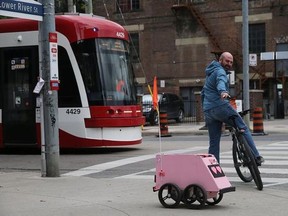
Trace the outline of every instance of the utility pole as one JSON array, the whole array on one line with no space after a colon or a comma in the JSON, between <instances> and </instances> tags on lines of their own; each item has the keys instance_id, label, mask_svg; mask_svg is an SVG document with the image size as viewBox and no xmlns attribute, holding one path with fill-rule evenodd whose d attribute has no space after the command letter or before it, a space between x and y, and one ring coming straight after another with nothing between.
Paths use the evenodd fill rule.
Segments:
<instances>
[{"instance_id":1,"label":"utility pole","mask_svg":"<svg viewBox=\"0 0 288 216\"><path fill-rule=\"evenodd\" d=\"M44 136L45 146L45 152L46 168L46 177L59 177L59 138L58 115L58 91L57 93L59 83L58 78L58 62L57 57L58 53L57 48L57 44L55 46L55 39L57 43L57 34L55 32L55 7L54 0L41 0L38 2L42 3L44 11L43 20L42 22L39 22L39 49L40 71L39 75L45 82L42 90L40 95L42 99L41 106L41 111L43 111L43 119L41 119L41 124L44 128L44 133L40 136ZM54 47L51 47L53 43Z\"/></svg>"},{"instance_id":2,"label":"utility pole","mask_svg":"<svg viewBox=\"0 0 288 216\"><path fill-rule=\"evenodd\" d=\"M89 14L93 14L93 7L92 0L86 0L85 3L86 4L85 9L85 13Z\"/></svg>"},{"instance_id":3,"label":"utility pole","mask_svg":"<svg viewBox=\"0 0 288 216\"><path fill-rule=\"evenodd\" d=\"M68 0L68 11L69 13L73 13L76 12L75 7L73 1L74 0Z\"/></svg>"},{"instance_id":4,"label":"utility pole","mask_svg":"<svg viewBox=\"0 0 288 216\"><path fill-rule=\"evenodd\" d=\"M242 0L242 36L243 56L243 96L244 110L250 109L250 105L249 88L250 90L249 81L249 67L248 63L249 53L249 34L248 30L249 22L248 17L249 19L248 12L248 0ZM250 114L246 115L245 114L244 120L248 128L250 128Z\"/></svg>"}]
</instances>

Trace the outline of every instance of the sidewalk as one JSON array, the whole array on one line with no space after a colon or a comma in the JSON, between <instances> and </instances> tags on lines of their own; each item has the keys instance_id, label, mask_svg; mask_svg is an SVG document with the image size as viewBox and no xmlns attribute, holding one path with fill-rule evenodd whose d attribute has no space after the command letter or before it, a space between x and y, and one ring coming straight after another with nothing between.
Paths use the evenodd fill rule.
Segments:
<instances>
[{"instance_id":1,"label":"sidewalk","mask_svg":"<svg viewBox=\"0 0 288 216\"><path fill-rule=\"evenodd\" d=\"M194 216L206 216L210 215L219 216L236 216L251 215L256 216L268 215L287 216L287 203L288 195L286 190L280 190L276 188L266 188L262 191L258 191L255 187L254 183L235 183L236 191L234 192L225 193L221 202L214 206L206 206L201 210L196 210L188 209L182 203L178 208L172 209L164 208L160 203L158 199L158 192L153 192L152 188L154 185L153 179L98 179L87 177L73 177L41 178L37 172L12 172L10 173L0 173L0 215L3 216L91 216L147 216L151 215L164 216L186 216L191 214Z\"/></svg>"},{"instance_id":2,"label":"sidewalk","mask_svg":"<svg viewBox=\"0 0 288 216\"><path fill-rule=\"evenodd\" d=\"M206 124L203 122L199 123L192 123L174 124L168 125L168 133L172 135L174 134L181 135L204 135L208 134L208 130L199 130ZM263 123L263 130L265 134L281 134L285 133L285 135L288 131L288 120L286 117L286 119L264 120ZM158 135L159 133L159 126L151 126L147 125L143 127L143 136L148 135ZM253 132L253 123L251 120L250 125L251 132Z\"/></svg>"}]
</instances>

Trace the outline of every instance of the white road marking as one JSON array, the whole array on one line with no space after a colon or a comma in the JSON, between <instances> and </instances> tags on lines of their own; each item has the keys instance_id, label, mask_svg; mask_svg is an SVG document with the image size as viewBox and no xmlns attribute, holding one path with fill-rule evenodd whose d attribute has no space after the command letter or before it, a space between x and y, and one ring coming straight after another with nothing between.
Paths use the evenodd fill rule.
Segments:
<instances>
[{"instance_id":1,"label":"white road marking","mask_svg":"<svg viewBox=\"0 0 288 216\"><path fill-rule=\"evenodd\" d=\"M284 174L284 175L288 174L288 169L284 169L283 167L283 169L273 168L259 168L260 173L263 174ZM230 173L236 173L235 168L233 167L229 167L221 166L221 167L223 170L225 174ZM286 180L288 180L287 178Z\"/></svg>"},{"instance_id":2,"label":"white road marking","mask_svg":"<svg viewBox=\"0 0 288 216\"><path fill-rule=\"evenodd\" d=\"M128 158L109 162L95 165L84 168L61 175L64 176L81 176L98 173L108 169L110 169L125 165L134 163L150 159L155 158L156 154L149 154L151 155L146 155ZM207 151L207 147L199 146L197 147L193 147L185 149L174 150L163 152L163 154L181 154L190 152L194 152L198 151L203 150Z\"/></svg>"},{"instance_id":3,"label":"white road marking","mask_svg":"<svg viewBox=\"0 0 288 216\"><path fill-rule=\"evenodd\" d=\"M277 166L288 166L288 152L287 154L288 146L288 142L276 142L278 143L273 143L266 146L262 146L258 148L261 152L265 159L265 163L259 168L261 174L277 174L288 175L288 169L284 168L274 167ZM236 174L235 167L234 169L233 163L232 152L230 151L225 152L221 153L221 167L226 175L229 181L234 182L243 182L239 177L232 177L228 174ZM151 172L155 174L156 168L144 171L137 173L133 173L128 175L116 177L114 178L140 179L145 179L153 181L154 179L154 174L151 174ZM285 177L281 178L267 177L262 177L262 181L265 187L269 187L284 184L288 184L288 179ZM268 165L272 167L267 168L264 166L268 166ZM278 151L281 149L282 151Z\"/></svg>"},{"instance_id":4,"label":"white road marking","mask_svg":"<svg viewBox=\"0 0 288 216\"><path fill-rule=\"evenodd\" d=\"M261 152L265 159L265 163L259 168L261 174L277 174L288 175L288 169L284 168L274 167L277 166L288 166L288 152L287 154L288 146L288 142L276 142L278 143L273 143L266 146L262 146L258 148ZM117 160L84 168L64 174L64 176L82 176L100 172L117 167L134 163L154 158L158 153L154 154L146 155ZM232 154L231 150L226 152L221 153L221 159L220 163L223 170L226 175L231 173L236 174L235 168L233 166L233 161ZM154 174L156 170L155 168L143 171L126 175L115 177L115 179L144 179L154 181ZM288 184L288 180L286 177L280 178L266 177L262 177L263 184L266 187L284 184ZM198 147L162 152L164 154L178 154L189 153L204 150L206 153L207 147L198 146ZM228 180L232 182L243 182L239 177L233 177L227 176ZM272 167L264 167L268 165Z\"/></svg>"},{"instance_id":5,"label":"white road marking","mask_svg":"<svg viewBox=\"0 0 288 216\"><path fill-rule=\"evenodd\" d=\"M266 167L264 166L271 165L288 165L288 161L284 160L267 160L266 156L265 158L265 160L264 164L258 169L262 169L263 166ZM221 166L225 164L225 165L233 163L233 161L232 156L230 160L228 159L223 159L221 158L220 164Z\"/></svg>"}]
</instances>

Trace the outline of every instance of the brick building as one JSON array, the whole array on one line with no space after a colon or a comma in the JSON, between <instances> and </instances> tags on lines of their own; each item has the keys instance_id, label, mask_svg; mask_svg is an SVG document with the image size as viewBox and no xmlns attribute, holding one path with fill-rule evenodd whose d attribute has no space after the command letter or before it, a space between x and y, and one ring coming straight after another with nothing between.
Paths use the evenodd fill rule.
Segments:
<instances>
[{"instance_id":1,"label":"brick building","mask_svg":"<svg viewBox=\"0 0 288 216\"><path fill-rule=\"evenodd\" d=\"M232 94L236 95L238 99L242 99L242 81L243 77L242 64L242 0L237 0L106 0L93 2L93 13L117 22L125 27L130 33L133 43L132 49L133 65L137 81L139 85L139 93L147 92L147 84L152 85L153 76L158 76L158 91L174 92L182 96L185 101L199 101L198 94L201 90L205 79L204 71L207 64L223 51L230 51L234 56L235 81L231 86ZM275 115L276 118L283 118L288 110L287 104L288 94L287 86L288 66L288 60L266 61L260 59L261 52L288 51L288 0L249 0L249 54L256 54L257 66L249 66L251 95L256 90L258 96L250 97L250 105L258 104L258 106L262 105L265 114ZM195 115L194 111L190 110L189 105L186 110L189 115ZM259 105L259 91L261 100Z\"/></svg>"}]
</instances>

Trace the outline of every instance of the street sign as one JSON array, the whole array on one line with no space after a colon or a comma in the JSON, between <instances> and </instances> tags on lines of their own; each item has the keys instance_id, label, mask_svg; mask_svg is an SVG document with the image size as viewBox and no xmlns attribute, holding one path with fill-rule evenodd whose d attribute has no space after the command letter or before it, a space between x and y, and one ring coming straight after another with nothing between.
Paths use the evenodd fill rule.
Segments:
<instances>
[{"instance_id":1,"label":"street sign","mask_svg":"<svg viewBox=\"0 0 288 216\"><path fill-rule=\"evenodd\" d=\"M249 66L257 66L257 54L249 54Z\"/></svg>"},{"instance_id":2,"label":"street sign","mask_svg":"<svg viewBox=\"0 0 288 216\"><path fill-rule=\"evenodd\" d=\"M288 58L288 51L277 51L276 53L274 52L262 52L260 55L260 60L274 60L274 58L277 60L287 60Z\"/></svg>"},{"instance_id":3,"label":"street sign","mask_svg":"<svg viewBox=\"0 0 288 216\"><path fill-rule=\"evenodd\" d=\"M274 60L274 52L261 52L260 55L260 60Z\"/></svg>"},{"instance_id":4,"label":"street sign","mask_svg":"<svg viewBox=\"0 0 288 216\"><path fill-rule=\"evenodd\" d=\"M31 0L0 0L0 15L4 16L21 18L34 20L41 21L43 20L43 7L41 3Z\"/></svg>"},{"instance_id":5,"label":"street sign","mask_svg":"<svg viewBox=\"0 0 288 216\"><path fill-rule=\"evenodd\" d=\"M50 84L51 90L59 90L59 86L58 69L58 54L57 37L57 33L55 32L50 32L49 35L49 40L50 58Z\"/></svg>"},{"instance_id":6,"label":"street sign","mask_svg":"<svg viewBox=\"0 0 288 216\"><path fill-rule=\"evenodd\" d=\"M235 85L235 71L228 71L231 73L227 76L229 76L229 79L230 85Z\"/></svg>"},{"instance_id":7,"label":"street sign","mask_svg":"<svg viewBox=\"0 0 288 216\"><path fill-rule=\"evenodd\" d=\"M276 59L278 60L282 60L286 59L287 61L288 57L288 51L279 51L277 52L276 53Z\"/></svg>"}]
</instances>

